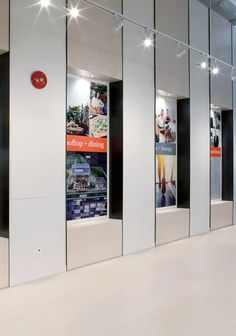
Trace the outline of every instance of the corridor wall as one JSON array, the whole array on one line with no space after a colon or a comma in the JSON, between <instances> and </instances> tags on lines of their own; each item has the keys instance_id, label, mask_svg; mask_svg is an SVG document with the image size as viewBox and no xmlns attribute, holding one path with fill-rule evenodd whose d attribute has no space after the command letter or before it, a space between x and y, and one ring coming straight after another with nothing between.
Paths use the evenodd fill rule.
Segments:
<instances>
[{"instance_id":1,"label":"corridor wall","mask_svg":"<svg viewBox=\"0 0 236 336\"><path fill-rule=\"evenodd\" d=\"M179 58L176 57L176 45L162 38L157 36L156 45L156 89L158 89L169 93L177 97L189 98L189 74L188 53ZM188 0L155 0L156 29L173 37L187 44L189 36L188 22L189 15L188 10Z\"/></svg>"},{"instance_id":2,"label":"corridor wall","mask_svg":"<svg viewBox=\"0 0 236 336\"><path fill-rule=\"evenodd\" d=\"M28 0L11 0L10 15L10 144L10 284L14 285L60 272L65 271L66 267L65 236L65 135L66 61L66 20L56 8L50 6L50 16L44 8L38 16L40 5L29 7ZM47 74L48 84L44 90L36 90L31 83L31 73L36 70L42 70ZM57 4L62 7L66 5L65 0L57 0Z\"/></svg>"},{"instance_id":3,"label":"corridor wall","mask_svg":"<svg viewBox=\"0 0 236 336\"><path fill-rule=\"evenodd\" d=\"M210 147L209 136L210 132L209 125L209 75L208 71L201 71L198 65L201 63L201 55L191 51L190 54L190 235L194 235L204 233L209 231L210 210ZM196 0L190 0L189 5L190 39L190 45L208 53L209 49L208 28L209 24L208 17L208 8Z\"/></svg>"},{"instance_id":4,"label":"corridor wall","mask_svg":"<svg viewBox=\"0 0 236 336\"><path fill-rule=\"evenodd\" d=\"M231 32L232 26L230 22L214 11L210 9L210 51L212 55L221 60L227 63L232 64L232 36ZM228 110L232 109L232 90L231 69L220 65L220 74L217 79L215 75L211 75L211 104L215 105Z\"/></svg>"},{"instance_id":5,"label":"corridor wall","mask_svg":"<svg viewBox=\"0 0 236 336\"><path fill-rule=\"evenodd\" d=\"M67 268L68 270L105 260L117 257L122 255L122 214L117 218L111 210L115 208L115 204L111 204L112 199L111 195L113 190L113 181L118 178L111 171L113 166L114 158L112 152L113 144L117 139L113 141L114 133L113 121L114 109L114 101L121 99L120 103L122 107L122 99L114 91L114 87L120 83L122 88L122 33L114 33L114 23L112 15L100 10L81 1L79 7L81 11L81 15L78 20L71 20L68 29L67 47L68 55L68 78L72 73L76 82L82 79L86 82L101 82L106 85L108 89L107 94L108 113L107 120L110 127L107 144L108 153L107 160L107 165L111 167L107 172L107 182L108 180L107 196L111 202L107 201L107 215L102 216L71 220L67 220ZM118 12L122 12L122 0L101 0L99 3L112 9ZM69 98L72 92L77 99L80 91L76 85L72 88L68 81L67 89L68 95L67 103L70 105ZM119 120L122 126L122 108L117 112ZM70 4L76 6L78 1L72 0ZM117 166L122 167L122 160ZM122 155L122 144L121 146L121 157Z\"/></svg>"},{"instance_id":6,"label":"corridor wall","mask_svg":"<svg viewBox=\"0 0 236 336\"><path fill-rule=\"evenodd\" d=\"M68 61L69 71L77 72L75 70L82 69L94 74L95 76L105 80L109 79L120 80L122 79L122 34L116 34L113 30L113 16L93 7L88 5L80 0L81 16L79 19L79 24L73 20L68 27ZM122 0L102 0L98 2L118 12L122 12ZM73 0L69 2L76 7L78 0Z\"/></svg>"},{"instance_id":7,"label":"corridor wall","mask_svg":"<svg viewBox=\"0 0 236 336\"><path fill-rule=\"evenodd\" d=\"M66 20L56 8L50 6L51 24L48 12L43 9L38 17L39 6L29 7L28 0L11 0L10 17L11 34L10 39L10 98L10 264L10 284L14 285L66 270L66 242L74 241L72 250L67 250L69 256L68 269L110 258L122 255L122 215L119 216L119 223L108 219L94 231L93 225L82 225L80 231L76 229L79 239L74 233L75 223L66 238L65 193L65 162L66 142L65 138L66 82ZM176 97L190 97L190 144L191 148L190 205L190 234L194 235L208 232L210 219L210 159L209 126L209 72L200 70L201 55L191 52L189 60L187 52L181 59L176 58L176 45L169 46L167 42L158 39L156 58L154 48L143 48L144 30L124 22L123 35L123 70L122 66L122 34L115 34L112 30L112 17L94 8L89 8L91 17L107 18L101 24L81 19L82 30L77 29L76 24L68 26L72 36L69 40L68 59L69 70L76 74L78 69L83 69L113 83L119 79L123 98L123 254L128 254L150 248L155 246L155 105L156 88L172 93ZM152 0L124 0L123 11L125 15L152 27L156 18L156 27L162 31L205 52L209 53L209 21L208 8L196 0L186 0L180 0L181 5L176 6L176 1ZM30 76L34 70L42 70L48 75L48 85L44 90L38 91L31 86ZM212 13L214 32L211 46L216 56L221 58L221 49L225 47L217 44L218 14ZM118 11L122 11L122 2L118 0L101 0L102 3ZM223 89L218 83L211 82L215 104L220 95L215 92ZM230 108L230 94L229 90L220 96L226 107ZM222 83L229 89L230 81L223 78ZM65 0L57 0L59 6L65 6ZM230 58L227 39L227 63ZM7 279L0 276L0 281L7 283ZM235 28L233 28L233 39L236 40ZM234 103L236 98L234 83ZM155 75L157 79L157 88L155 84ZM236 181L233 189L236 193ZM166 47L167 57L163 51ZM234 121L235 132L236 128L235 116Z\"/></svg>"},{"instance_id":8,"label":"corridor wall","mask_svg":"<svg viewBox=\"0 0 236 336\"><path fill-rule=\"evenodd\" d=\"M124 86L123 125L124 129L123 170L124 177L123 204L123 252L126 254L146 249L155 246L155 195L154 180L155 182L154 167L155 140L154 135L154 100L155 96L154 91L154 52L153 48L144 49L142 42L144 38L144 34L143 30L129 24L125 24L123 34L123 76ZM144 25L153 26L154 22L154 0L149 0L145 1L139 0L126 0L123 4L123 11L125 15L143 23Z\"/></svg>"}]
</instances>

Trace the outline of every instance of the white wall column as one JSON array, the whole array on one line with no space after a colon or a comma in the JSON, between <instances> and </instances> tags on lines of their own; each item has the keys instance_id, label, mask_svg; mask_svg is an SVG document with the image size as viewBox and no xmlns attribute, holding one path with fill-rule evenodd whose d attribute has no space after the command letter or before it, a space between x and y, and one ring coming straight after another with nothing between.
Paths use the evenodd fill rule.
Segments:
<instances>
[{"instance_id":1,"label":"white wall column","mask_svg":"<svg viewBox=\"0 0 236 336\"><path fill-rule=\"evenodd\" d=\"M144 35L144 31L132 25L125 23L123 35L123 42L124 62L123 66L124 94L124 162L123 169L124 176L123 207L123 238L124 254L135 252L155 246L155 168L154 157L155 150L154 133L154 98L155 94L154 89L154 51L153 47L145 49L143 43ZM125 15L134 19L148 26L153 26L154 22L154 0L125 0L123 6L123 11Z\"/></svg>"},{"instance_id":2,"label":"white wall column","mask_svg":"<svg viewBox=\"0 0 236 336\"><path fill-rule=\"evenodd\" d=\"M200 71L199 66L202 56L194 52L190 52L190 139L191 144L190 151L191 155L190 172L190 234L192 235L204 233L209 231L210 209L210 149L209 94L209 71ZM208 8L196 0L190 0L190 11L189 15L190 27L190 45L208 53L209 46L208 29Z\"/></svg>"},{"instance_id":3,"label":"white wall column","mask_svg":"<svg viewBox=\"0 0 236 336\"><path fill-rule=\"evenodd\" d=\"M66 26L65 19L57 9L52 6L48 6L48 11L44 8L40 13L40 5L32 6L32 2L25 0L11 0L10 17L10 139L10 283L13 285L64 271L66 267L65 252L65 108L66 86ZM42 90L36 90L31 83L31 73L36 70L41 70L45 72L48 78L48 86ZM55 5L63 8L66 4L66 0L56 0Z\"/></svg>"},{"instance_id":4,"label":"white wall column","mask_svg":"<svg viewBox=\"0 0 236 336\"><path fill-rule=\"evenodd\" d=\"M0 0L0 54L5 53L3 52L9 51L9 0Z\"/></svg>"}]
</instances>

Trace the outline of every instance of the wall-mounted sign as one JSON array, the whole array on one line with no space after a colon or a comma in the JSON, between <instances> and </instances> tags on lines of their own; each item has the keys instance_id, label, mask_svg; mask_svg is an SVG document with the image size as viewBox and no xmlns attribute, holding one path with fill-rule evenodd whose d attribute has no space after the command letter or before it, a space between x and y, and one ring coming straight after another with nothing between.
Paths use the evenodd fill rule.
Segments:
<instances>
[{"instance_id":1,"label":"wall-mounted sign","mask_svg":"<svg viewBox=\"0 0 236 336\"><path fill-rule=\"evenodd\" d=\"M68 76L67 136L67 220L73 220L86 219L96 217L107 216L107 200L108 196L107 175L108 128L108 87L107 85L73 76Z\"/></svg>"},{"instance_id":2,"label":"wall-mounted sign","mask_svg":"<svg viewBox=\"0 0 236 336\"><path fill-rule=\"evenodd\" d=\"M156 108L157 106L156 115L156 207L159 208L176 205L176 187L177 174L176 151L177 123L177 101L173 99L158 96L156 102Z\"/></svg>"},{"instance_id":3,"label":"wall-mounted sign","mask_svg":"<svg viewBox=\"0 0 236 336\"><path fill-rule=\"evenodd\" d=\"M46 87L47 83L47 77L45 73L41 71L36 71L32 73L31 78L32 85L37 89L42 89Z\"/></svg>"}]
</instances>

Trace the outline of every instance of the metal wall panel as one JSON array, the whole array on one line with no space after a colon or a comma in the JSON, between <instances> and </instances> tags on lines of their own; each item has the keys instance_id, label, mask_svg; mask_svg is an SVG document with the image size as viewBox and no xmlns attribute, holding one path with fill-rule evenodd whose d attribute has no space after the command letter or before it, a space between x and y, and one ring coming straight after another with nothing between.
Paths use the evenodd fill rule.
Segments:
<instances>
[{"instance_id":1,"label":"metal wall panel","mask_svg":"<svg viewBox=\"0 0 236 336\"><path fill-rule=\"evenodd\" d=\"M124 112L123 116L124 124L124 146L123 169L124 177L123 184L123 238L124 254L130 253L146 249L155 245L155 186L154 163L155 146L154 139L154 52L153 48L144 48L142 41L144 38L144 31L132 25L125 24L123 35L124 65L123 73L124 95ZM124 14L137 20L148 26L153 26L154 22L154 0L125 0L123 10Z\"/></svg>"},{"instance_id":2,"label":"metal wall panel","mask_svg":"<svg viewBox=\"0 0 236 336\"><path fill-rule=\"evenodd\" d=\"M191 145L190 154L190 168L190 235L200 234L209 231L210 205L210 145L209 100L209 75L208 71L200 71L199 66L201 59L201 55L191 51L190 56L190 141ZM196 0L190 0L190 44L195 47L208 53L208 8Z\"/></svg>"}]
</instances>

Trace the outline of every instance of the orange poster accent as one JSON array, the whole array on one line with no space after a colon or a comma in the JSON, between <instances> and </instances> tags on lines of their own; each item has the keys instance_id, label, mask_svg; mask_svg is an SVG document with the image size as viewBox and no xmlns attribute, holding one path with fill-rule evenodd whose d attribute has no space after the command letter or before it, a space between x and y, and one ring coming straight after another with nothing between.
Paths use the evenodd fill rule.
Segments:
<instances>
[{"instance_id":1,"label":"orange poster accent","mask_svg":"<svg viewBox=\"0 0 236 336\"><path fill-rule=\"evenodd\" d=\"M71 135L67 135L67 151L76 152L94 152L107 153L107 139L105 138L98 138L81 136Z\"/></svg>"},{"instance_id":2,"label":"orange poster accent","mask_svg":"<svg viewBox=\"0 0 236 336\"><path fill-rule=\"evenodd\" d=\"M222 152L221 148L217 147L211 147L211 157L221 157L222 153Z\"/></svg>"}]
</instances>

